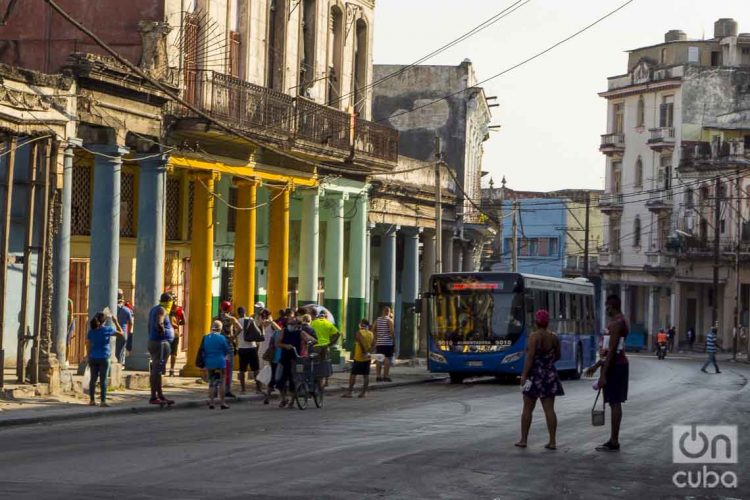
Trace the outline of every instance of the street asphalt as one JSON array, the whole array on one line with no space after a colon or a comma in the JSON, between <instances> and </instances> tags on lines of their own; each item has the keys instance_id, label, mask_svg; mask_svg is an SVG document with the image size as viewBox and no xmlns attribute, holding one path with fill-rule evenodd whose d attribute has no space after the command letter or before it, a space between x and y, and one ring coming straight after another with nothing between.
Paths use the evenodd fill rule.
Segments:
<instances>
[{"instance_id":1,"label":"street asphalt","mask_svg":"<svg viewBox=\"0 0 750 500\"><path fill-rule=\"evenodd\" d=\"M591 380L563 381L566 395L556 401L559 421L558 451L544 450L547 437L541 407L536 410L528 449L517 449L512 444L518 439L521 396L517 385L484 379L457 385L442 382L377 391L366 399L345 400L335 395L327 399L323 409L289 410L253 402L237 405L227 411L202 408L155 412L0 429L0 497L18 499L117 498L140 499L165 498L195 499L202 498L487 498L750 498L749 452L750 414L749 364L725 364L720 375L701 373L699 361L636 356L631 358L630 400L625 404L620 453L598 453L593 448L608 439L609 413L606 427L591 427L590 411L595 395ZM677 489L672 476L681 470L698 471L701 466L674 464L672 460L672 424L737 424L739 433L739 464L710 466L721 473L732 470L738 477L737 489Z\"/></svg>"}]
</instances>

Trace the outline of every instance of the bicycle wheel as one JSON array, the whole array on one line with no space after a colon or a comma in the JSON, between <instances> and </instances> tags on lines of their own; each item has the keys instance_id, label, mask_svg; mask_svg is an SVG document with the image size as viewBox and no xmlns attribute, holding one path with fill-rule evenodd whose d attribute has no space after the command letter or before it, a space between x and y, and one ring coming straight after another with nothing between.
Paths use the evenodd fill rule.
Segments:
<instances>
[{"instance_id":1,"label":"bicycle wheel","mask_svg":"<svg viewBox=\"0 0 750 500\"><path fill-rule=\"evenodd\" d=\"M294 398L299 409L304 410L308 407L309 392L306 383L302 382L297 384Z\"/></svg>"},{"instance_id":2,"label":"bicycle wheel","mask_svg":"<svg viewBox=\"0 0 750 500\"><path fill-rule=\"evenodd\" d=\"M324 394L324 388L322 380L318 380L314 383L316 384L316 389L313 394L314 401L317 408L321 408L323 404Z\"/></svg>"}]
</instances>

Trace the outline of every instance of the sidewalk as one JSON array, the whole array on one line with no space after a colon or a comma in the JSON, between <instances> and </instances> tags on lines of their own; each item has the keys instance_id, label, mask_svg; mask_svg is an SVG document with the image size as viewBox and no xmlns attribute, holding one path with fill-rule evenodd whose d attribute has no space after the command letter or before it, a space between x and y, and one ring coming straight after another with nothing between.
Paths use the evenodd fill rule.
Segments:
<instances>
[{"instance_id":1,"label":"sidewalk","mask_svg":"<svg viewBox=\"0 0 750 500\"><path fill-rule=\"evenodd\" d=\"M62 396L48 397L32 397L9 400L0 400L0 428L11 426L72 420L116 414L137 413L160 410L160 406L148 404L149 389L124 389L107 393L110 408L88 407L88 396L67 394ZM164 382L165 395L176 402L172 409L194 408L206 405L207 393L207 385L193 378L181 377L165 377ZM374 383L374 365L371 375L370 390L378 390L409 385L415 385L445 379L445 375L429 373L425 367L404 365L400 364L392 369L391 377L393 381L389 383ZM239 394L239 383L234 377L232 391L240 397L237 401L229 401L230 405L261 401L263 396L255 394L255 384L248 384L248 394ZM341 393L348 385L349 372L340 372L333 375L326 390L327 394ZM361 384L361 378L358 378L358 388ZM278 398L278 392L272 396Z\"/></svg>"},{"instance_id":2,"label":"sidewalk","mask_svg":"<svg viewBox=\"0 0 750 500\"><path fill-rule=\"evenodd\" d=\"M681 351L667 353L666 359L679 359L688 360L705 361L707 355L703 352L699 352L680 350ZM717 352L717 362L724 363L732 363L733 356L731 351ZM644 357L656 357L656 353L643 350L639 352L627 352L627 356ZM749 363L748 358L746 353L742 352L738 352L737 355L736 362Z\"/></svg>"}]
</instances>

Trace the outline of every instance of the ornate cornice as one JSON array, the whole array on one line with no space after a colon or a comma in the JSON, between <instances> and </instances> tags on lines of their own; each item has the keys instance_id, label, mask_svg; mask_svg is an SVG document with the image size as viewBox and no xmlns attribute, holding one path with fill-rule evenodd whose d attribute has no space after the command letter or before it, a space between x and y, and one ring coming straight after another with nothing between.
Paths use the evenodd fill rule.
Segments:
<instances>
[{"instance_id":1,"label":"ornate cornice","mask_svg":"<svg viewBox=\"0 0 750 500\"><path fill-rule=\"evenodd\" d=\"M0 103L9 107L23 111L47 111L51 108L65 112L67 105L67 99L63 97L43 95L10 88L3 85L0 88Z\"/></svg>"}]
</instances>

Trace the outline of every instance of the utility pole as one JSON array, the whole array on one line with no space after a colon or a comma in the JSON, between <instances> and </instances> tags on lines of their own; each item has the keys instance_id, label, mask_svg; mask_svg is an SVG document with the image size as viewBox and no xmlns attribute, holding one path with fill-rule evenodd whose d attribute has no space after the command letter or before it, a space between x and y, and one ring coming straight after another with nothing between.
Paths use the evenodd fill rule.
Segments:
<instances>
[{"instance_id":1,"label":"utility pole","mask_svg":"<svg viewBox=\"0 0 750 500\"><path fill-rule=\"evenodd\" d=\"M589 249L590 217L590 192L586 192L585 199L585 217L584 240L584 254L583 277L589 279Z\"/></svg>"},{"instance_id":2,"label":"utility pole","mask_svg":"<svg viewBox=\"0 0 750 500\"><path fill-rule=\"evenodd\" d=\"M512 206L512 242L511 265L511 272L516 273L518 272L518 206L518 202L514 199Z\"/></svg>"},{"instance_id":3,"label":"utility pole","mask_svg":"<svg viewBox=\"0 0 750 500\"><path fill-rule=\"evenodd\" d=\"M442 273L442 202L441 179L442 153L441 155L441 142L440 137L436 135L435 140L435 217L435 230L436 234L435 249L435 273L438 274Z\"/></svg>"},{"instance_id":4,"label":"utility pole","mask_svg":"<svg viewBox=\"0 0 750 500\"><path fill-rule=\"evenodd\" d=\"M741 187L742 181L740 175L739 163L736 168L736 211L735 215L736 219L736 227L735 234L736 242L735 265L735 298L734 321L733 344L733 360L736 360L737 354L740 331L741 293L740 267L741 245L742 212L741 193Z\"/></svg>"},{"instance_id":5,"label":"utility pole","mask_svg":"<svg viewBox=\"0 0 750 500\"><path fill-rule=\"evenodd\" d=\"M712 326L718 326L718 322L719 278L720 256L720 241L721 207L721 198L720 194L721 186L721 177L716 175L715 182L714 231L713 266L713 291L712 314Z\"/></svg>"}]
</instances>

